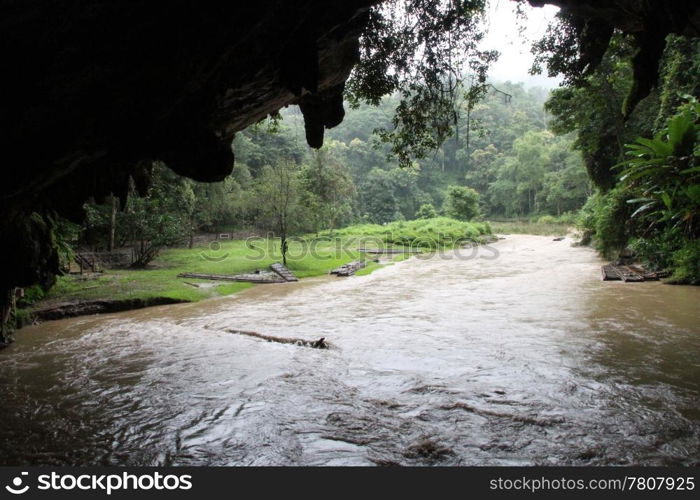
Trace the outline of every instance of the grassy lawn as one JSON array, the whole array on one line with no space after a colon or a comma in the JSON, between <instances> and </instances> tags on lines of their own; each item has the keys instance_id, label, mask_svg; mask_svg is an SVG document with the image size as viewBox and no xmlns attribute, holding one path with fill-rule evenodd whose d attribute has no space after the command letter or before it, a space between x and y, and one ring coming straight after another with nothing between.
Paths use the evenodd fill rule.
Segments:
<instances>
[{"instance_id":1,"label":"grassy lawn","mask_svg":"<svg viewBox=\"0 0 700 500\"><path fill-rule=\"evenodd\" d=\"M121 299L161 297L192 301L235 293L254 285L241 282L219 282L176 277L179 273L190 272L213 274L237 274L267 269L271 263L282 261L278 240L259 239L248 243L240 240L219 242L190 249L180 248L163 250L146 270L119 269L107 270L102 274L90 276L69 275L59 277L57 283L37 306L42 307L58 302L103 299ZM355 246L344 247L345 241L341 244L328 241L315 242L293 241L289 244L288 267L297 277L302 278L327 274L331 269L361 257ZM198 288L187 283L205 284L210 286Z\"/></svg>"},{"instance_id":2,"label":"grassy lawn","mask_svg":"<svg viewBox=\"0 0 700 500\"><path fill-rule=\"evenodd\" d=\"M166 297L179 300L194 301L210 297L234 293L252 286L248 283L226 283L216 287L196 288L184 282L200 282L204 280L186 280L176 277L178 273L183 271L166 269L140 270L108 270L104 273L95 277L83 277L76 275L61 276L55 285L37 306L44 307L56 302L103 299L126 299L160 297Z\"/></svg>"}]
</instances>

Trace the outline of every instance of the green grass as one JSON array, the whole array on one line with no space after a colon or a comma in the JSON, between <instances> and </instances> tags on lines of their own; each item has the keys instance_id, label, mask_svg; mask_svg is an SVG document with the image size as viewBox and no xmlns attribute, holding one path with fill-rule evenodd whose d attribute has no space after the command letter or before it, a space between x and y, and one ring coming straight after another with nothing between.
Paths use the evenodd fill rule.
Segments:
<instances>
[{"instance_id":1,"label":"green grass","mask_svg":"<svg viewBox=\"0 0 700 500\"><path fill-rule=\"evenodd\" d=\"M278 239L258 239L223 241L219 244L202 246L191 249L171 249L163 252L153 264L168 269L176 269L180 272L193 272L213 274L238 274L268 268L270 264L282 261ZM346 242L318 241L301 239L290 241L287 259L287 266L296 276L301 278L325 274L331 269L358 258L357 246L343 246Z\"/></svg>"},{"instance_id":2,"label":"green grass","mask_svg":"<svg viewBox=\"0 0 700 500\"><path fill-rule=\"evenodd\" d=\"M180 300L195 301L210 297L234 293L252 286L248 283L228 283L217 287L205 288L196 288L184 282L203 282L203 280L184 280L176 277L180 271L174 271L159 269L153 270L109 270L97 277L84 278L80 276L70 275L59 277L56 284L36 306L42 307L57 302L105 299L126 299L164 297Z\"/></svg>"},{"instance_id":3,"label":"green grass","mask_svg":"<svg viewBox=\"0 0 700 500\"><path fill-rule=\"evenodd\" d=\"M274 262L282 262L278 240L260 239L247 241L223 241L214 245L203 245L192 249L182 248L163 250L148 269L139 270L123 269L106 270L104 274L88 277L69 275L59 277L55 286L33 307L45 307L56 302L107 299L124 299L162 297L190 301L196 301L211 297L227 295L249 288L253 284L241 282L220 282L176 277L181 272L193 272L211 274L239 274L267 268ZM361 257L352 241L314 241L300 240L289 242L288 267L299 278L322 275L334 268ZM197 288L187 283L205 283L216 286Z\"/></svg>"}]
</instances>

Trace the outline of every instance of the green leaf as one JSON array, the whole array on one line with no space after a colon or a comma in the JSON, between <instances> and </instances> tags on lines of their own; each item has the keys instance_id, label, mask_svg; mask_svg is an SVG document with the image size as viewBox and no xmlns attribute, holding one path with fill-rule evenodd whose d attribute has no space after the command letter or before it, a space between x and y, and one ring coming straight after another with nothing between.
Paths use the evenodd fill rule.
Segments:
<instances>
[{"instance_id":1,"label":"green leaf","mask_svg":"<svg viewBox=\"0 0 700 500\"><path fill-rule=\"evenodd\" d=\"M657 201L653 198L650 198L646 197L648 198L638 198L627 200L627 203L630 204L635 203L646 202Z\"/></svg>"},{"instance_id":2,"label":"green leaf","mask_svg":"<svg viewBox=\"0 0 700 500\"><path fill-rule=\"evenodd\" d=\"M657 157L665 157L670 156L673 152L673 147L668 143L662 141L658 139L649 139L641 137L636 140L636 141L641 144L646 146L654 152Z\"/></svg>"},{"instance_id":3,"label":"green leaf","mask_svg":"<svg viewBox=\"0 0 700 500\"><path fill-rule=\"evenodd\" d=\"M675 116L670 119L668 125L668 138L670 146L673 148L682 142L686 134L694 125L692 117L691 117L688 109L686 111Z\"/></svg>"},{"instance_id":4,"label":"green leaf","mask_svg":"<svg viewBox=\"0 0 700 500\"><path fill-rule=\"evenodd\" d=\"M636 210L632 213L631 218L633 218L642 213L654 207L654 205L658 202L654 201L643 205Z\"/></svg>"},{"instance_id":5,"label":"green leaf","mask_svg":"<svg viewBox=\"0 0 700 500\"><path fill-rule=\"evenodd\" d=\"M698 204L700 204L700 184L695 184L686 187L685 192L690 199L694 202Z\"/></svg>"},{"instance_id":6,"label":"green leaf","mask_svg":"<svg viewBox=\"0 0 700 500\"><path fill-rule=\"evenodd\" d=\"M671 197L668 193L664 192L663 191L660 195L660 196L664 204L668 210L671 210L672 206L672 201Z\"/></svg>"}]
</instances>

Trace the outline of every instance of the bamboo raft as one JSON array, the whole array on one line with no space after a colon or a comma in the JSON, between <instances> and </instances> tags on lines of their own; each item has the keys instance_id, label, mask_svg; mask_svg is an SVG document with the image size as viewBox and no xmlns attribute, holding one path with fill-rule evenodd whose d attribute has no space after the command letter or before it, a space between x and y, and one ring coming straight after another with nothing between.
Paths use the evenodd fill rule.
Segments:
<instances>
[{"instance_id":1,"label":"bamboo raft","mask_svg":"<svg viewBox=\"0 0 700 500\"><path fill-rule=\"evenodd\" d=\"M275 273L254 273L234 275L211 274L197 273L180 273L177 277L184 278L189 278L221 281L246 282L262 284L273 283L282 283L286 281Z\"/></svg>"},{"instance_id":2,"label":"bamboo raft","mask_svg":"<svg viewBox=\"0 0 700 500\"><path fill-rule=\"evenodd\" d=\"M647 281L658 281L660 277L659 273L651 272L643 269L637 266L629 265L622 265L608 264L601 267L602 277L604 281L642 282Z\"/></svg>"},{"instance_id":3,"label":"bamboo raft","mask_svg":"<svg viewBox=\"0 0 700 500\"><path fill-rule=\"evenodd\" d=\"M366 263L363 261L353 261L330 271L330 274L334 274L338 276L342 276L345 277L353 275L357 271L365 267Z\"/></svg>"},{"instance_id":4,"label":"bamboo raft","mask_svg":"<svg viewBox=\"0 0 700 500\"><path fill-rule=\"evenodd\" d=\"M279 263L275 263L270 266L271 271L257 271L254 273L248 273L233 275L217 274L195 273L180 273L177 277L184 278L189 278L222 281L245 282L260 284L292 282L299 280L285 267ZM189 282L189 285L197 286Z\"/></svg>"},{"instance_id":5,"label":"bamboo raft","mask_svg":"<svg viewBox=\"0 0 700 500\"><path fill-rule=\"evenodd\" d=\"M423 253L419 250L403 249L398 249L389 248L385 249L358 249L359 252L369 254L377 255L381 255L385 254L387 255L404 254L418 254Z\"/></svg>"},{"instance_id":6,"label":"bamboo raft","mask_svg":"<svg viewBox=\"0 0 700 500\"><path fill-rule=\"evenodd\" d=\"M281 277L284 281L289 282L293 282L298 281L298 278L290 271L284 266L280 263L275 263L270 265L270 269L275 273Z\"/></svg>"}]
</instances>

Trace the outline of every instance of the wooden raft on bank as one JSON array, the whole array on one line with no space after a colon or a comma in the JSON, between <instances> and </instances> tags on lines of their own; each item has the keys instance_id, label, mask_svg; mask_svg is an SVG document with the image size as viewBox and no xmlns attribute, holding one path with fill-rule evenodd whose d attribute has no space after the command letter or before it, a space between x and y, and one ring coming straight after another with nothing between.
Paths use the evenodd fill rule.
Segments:
<instances>
[{"instance_id":1,"label":"wooden raft on bank","mask_svg":"<svg viewBox=\"0 0 700 500\"><path fill-rule=\"evenodd\" d=\"M212 280L224 281L245 282L260 284L273 283L279 283L299 281L286 267L279 263L275 263L270 266L271 271L257 271L253 273L248 273L233 275L216 274L194 273L180 273L177 277L184 278L188 278Z\"/></svg>"},{"instance_id":2,"label":"wooden raft on bank","mask_svg":"<svg viewBox=\"0 0 700 500\"><path fill-rule=\"evenodd\" d=\"M661 277L659 273L647 271L637 266L629 265L622 265L608 264L601 267L602 275L602 280L607 281L641 282L648 281L658 281Z\"/></svg>"},{"instance_id":3,"label":"wooden raft on bank","mask_svg":"<svg viewBox=\"0 0 700 500\"><path fill-rule=\"evenodd\" d=\"M338 276L342 276L345 277L353 275L357 271L365 267L366 263L363 261L353 261L330 271L330 274L334 274Z\"/></svg>"},{"instance_id":4,"label":"wooden raft on bank","mask_svg":"<svg viewBox=\"0 0 700 500\"><path fill-rule=\"evenodd\" d=\"M278 275L285 281L290 282L294 282L299 280L293 273L280 263L273 263L270 267L271 270Z\"/></svg>"},{"instance_id":5,"label":"wooden raft on bank","mask_svg":"<svg viewBox=\"0 0 700 500\"><path fill-rule=\"evenodd\" d=\"M405 249L400 249L388 248L386 249L359 249L358 251L362 253L370 254L375 255L385 255L408 254L419 254L424 252L419 250Z\"/></svg>"},{"instance_id":6,"label":"wooden raft on bank","mask_svg":"<svg viewBox=\"0 0 700 500\"><path fill-rule=\"evenodd\" d=\"M278 275L273 273L254 273L234 275L211 274L197 273L180 273L177 277L184 278L189 278L210 280L239 282L262 283L282 283L286 281Z\"/></svg>"}]
</instances>

